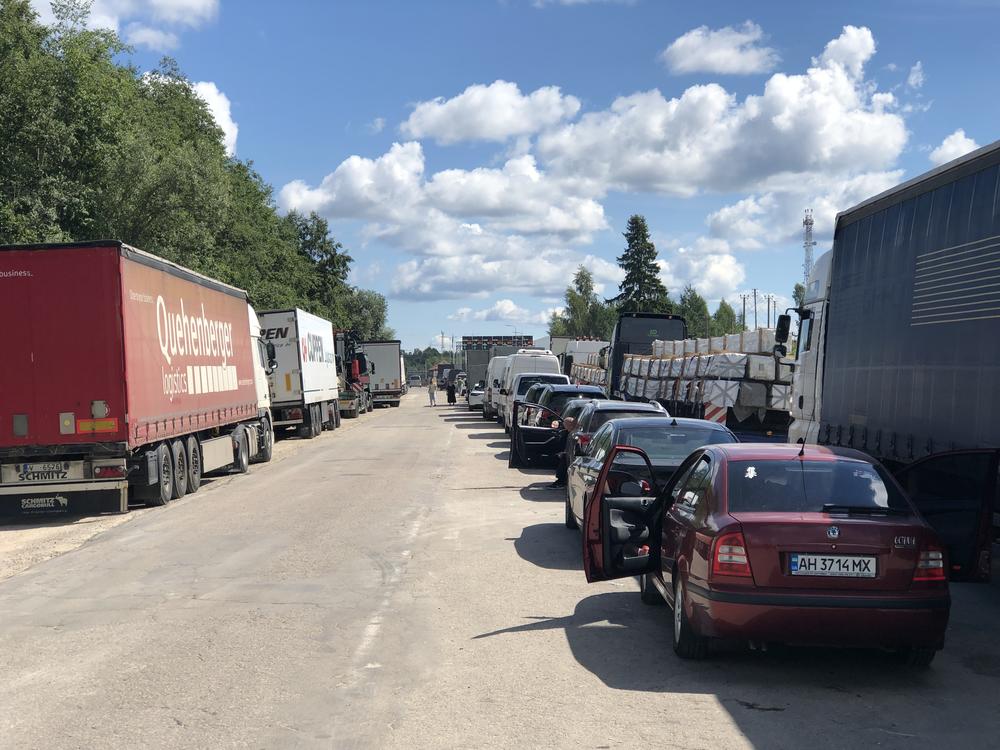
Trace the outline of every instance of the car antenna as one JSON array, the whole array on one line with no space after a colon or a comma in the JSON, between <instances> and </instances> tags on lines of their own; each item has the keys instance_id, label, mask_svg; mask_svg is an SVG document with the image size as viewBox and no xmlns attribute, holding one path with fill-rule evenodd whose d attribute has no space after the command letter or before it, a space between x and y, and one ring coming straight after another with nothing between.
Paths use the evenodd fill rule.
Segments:
<instances>
[{"instance_id":1,"label":"car antenna","mask_svg":"<svg viewBox=\"0 0 1000 750\"><path fill-rule=\"evenodd\" d=\"M803 457L805 449L805 441L804 437L800 437L797 441L800 445L800 450L797 457Z\"/></svg>"}]
</instances>

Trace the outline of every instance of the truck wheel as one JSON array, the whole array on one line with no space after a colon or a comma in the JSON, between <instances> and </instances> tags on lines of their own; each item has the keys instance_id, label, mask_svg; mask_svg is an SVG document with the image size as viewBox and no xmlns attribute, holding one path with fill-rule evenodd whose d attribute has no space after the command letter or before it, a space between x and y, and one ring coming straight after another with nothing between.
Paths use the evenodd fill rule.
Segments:
<instances>
[{"instance_id":1,"label":"truck wheel","mask_svg":"<svg viewBox=\"0 0 1000 750\"><path fill-rule=\"evenodd\" d=\"M251 463L265 463L270 461L273 455L274 437L273 429L271 426L270 420L265 418L262 423L259 453L252 459Z\"/></svg>"},{"instance_id":2,"label":"truck wheel","mask_svg":"<svg viewBox=\"0 0 1000 750\"><path fill-rule=\"evenodd\" d=\"M187 493L188 465L186 452L184 444L181 440L176 439L170 443L170 451L172 463L172 499L179 499L184 497Z\"/></svg>"},{"instance_id":3,"label":"truck wheel","mask_svg":"<svg viewBox=\"0 0 1000 750\"><path fill-rule=\"evenodd\" d=\"M313 420L312 422L313 426L313 437L319 436L324 428L322 404L315 404L312 408Z\"/></svg>"},{"instance_id":4,"label":"truck wheel","mask_svg":"<svg viewBox=\"0 0 1000 750\"><path fill-rule=\"evenodd\" d=\"M338 406L334 410L333 414L334 424L334 429L340 429L342 421L342 417Z\"/></svg>"},{"instance_id":5,"label":"truck wheel","mask_svg":"<svg viewBox=\"0 0 1000 750\"><path fill-rule=\"evenodd\" d=\"M173 490L173 466L170 449L166 443L161 443L155 450L158 469L158 479L157 484L148 488L147 505L156 506L165 506L171 498Z\"/></svg>"},{"instance_id":6,"label":"truck wheel","mask_svg":"<svg viewBox=\"0 0 1000 750\"><path fill-rule=\"evenodd\" d=\"M249 468L249 441L244 427L238 427L233 436L235 447L235 452L233 468L235 473L246 473Z\"/></svg>"},{"instance_id":7,"label":"truck wheel","mask_svg":"<svg viewBox=\"0 0 1000 750\"><path fill-rule=\"evenodd\" d=\"M187 438L186 443L186 448L188 467L188 494L196 492L200 487L202 476L202 459L200 446L196 437L192 435Z\"/></svg>"}]
</instances>

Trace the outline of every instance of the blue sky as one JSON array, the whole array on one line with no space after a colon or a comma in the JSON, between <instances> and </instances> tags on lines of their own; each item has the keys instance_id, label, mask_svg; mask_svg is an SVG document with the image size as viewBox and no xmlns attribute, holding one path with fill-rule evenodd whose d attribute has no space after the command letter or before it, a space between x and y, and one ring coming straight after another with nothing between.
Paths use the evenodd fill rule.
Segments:
<instances>
[{"instance_id":1,"label":"blue sky","mask_svg":"<svg viewBox=\"0 0 1000 750\"><path fill-rule=\"evenodd\" d=\"M353 281L387 294L392 324L408 348L427 346L438 334L545 333L545 321L580 262L590 267L608 295L615 291L624 222L634 212L646 215L659 250L664 280L674 293L690 282L714 304L753 288L787 297L801 274L801 217L807 205L815 210L819 252L827 248L835 212L994 138L999 106L992 69L998 58L1000 3L984 0L812 3L680 3L663 0L517 0L266 2L222 0L97 0L93 23L113 26L135 46L134 62L152 68L163 53L172 54L212 107L239 159L250 159L275 190L280 206L321 212L356 260Z\"/></svg>"}]
</instances>

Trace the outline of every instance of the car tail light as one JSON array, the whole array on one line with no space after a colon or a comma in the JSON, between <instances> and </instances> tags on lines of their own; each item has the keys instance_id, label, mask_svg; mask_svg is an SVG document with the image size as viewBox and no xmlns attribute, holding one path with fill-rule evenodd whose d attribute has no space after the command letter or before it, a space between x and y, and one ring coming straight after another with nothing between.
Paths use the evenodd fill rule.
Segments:
<instances>
[{"instance_id":1,"label":"car tail light","mask_svg":"<svg viewBox=\"0 0 1000 750\"><path fill-rule=\"evenodd\" d=\"M913 578L913 582L944 582L946 579L944 553L941 547L934 545L926 545L920 551Z\"/></svg>"},{"instance_id":2,"label":"car tail light","mask_svg":"<svg viewBox=\"0 0 1000 750\"><path fill-rule=\"evenodd\" d=\"M753 578L748 557L746 543L742 532L722 533L716 538L712 558L712 576L723 576Z\"/></svg>"},{"instance_id":3,"label":"car tail light","mask_svg":"<svg viewBox=\"0 0 1000 750\"><path fill-rule=\"evenodd\" d=\"M124 467L118 466L99 466L94 468L93 472L94 478L102 479L109 478L123 478L125 475Z\"/></svg>"}]
</instances>

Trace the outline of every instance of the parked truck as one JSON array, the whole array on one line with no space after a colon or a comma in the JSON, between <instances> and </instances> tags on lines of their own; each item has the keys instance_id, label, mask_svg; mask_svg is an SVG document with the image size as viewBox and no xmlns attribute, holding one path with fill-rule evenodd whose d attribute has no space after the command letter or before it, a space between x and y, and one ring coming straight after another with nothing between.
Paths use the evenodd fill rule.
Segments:
<instances>
[{"instance_id":1,"label":"parked truck","mask_svg":"<svg viewBox=\"0 0 1000 750\"><path fill-rule=\"evenodd\" d=\"M14 334L7 339L0 376L0 509L3 514L83 514L127 511L130 499L158 506L197 490L205 473L226 468L245 473L252 461L269 461L274 446L266 372L273 363L273 348L261 341L258 320L244 292L118 241L0 247L0 317Z\"/></svg>"},{"instance_id":2,"label":"parked truck","mask_svg":"<svg viewBox=\"0 0 1000 750\"><path fill-rule=\"evenodd\" d=\"M366 354L359 349L360 344L357 336L353 331L337 330L335 334L335 348L339 377L339 410L342 417L355 418L372 410L373 405L370 381L370 365Z\"/></svg>"},{"instance_id":3,"label":"parked truck","mask_svg":"<svg viewBox=\"0 0 1000 750\"><path fill-rule=\"evenodd\" d=\"M482 349L468 350L464 352L465 358L465 370L470 388L481 381L485 381L486 375L486 370L490 357L490 353L489 349Z\"/></svg>"},{"instance_id":4,"label":"parked truck","mask_svg":"<svg viewBox=\"0 0 1000 750\"><path fill-rule=\"evenodd\" d=\"M340 424L339 400L339 385L332 322L297 308L283 310L263 311L258 314L264 340L275 346L277 367L269 374L271 410L275 428L279 430L294 429L301 438L317 437L323 429L333 429Z\"/></svg>"},{"instance_id":5,"label":"parked truck","mask_svg":"<svg viewBox=\"0 0 1000 750\"><path fill-rule=\"evenodd\" d=\"M860 449L878 458L891 469L946 545L947 563L954 578L985 581L990 576L992 543L1000 522L1000 238L1000 212L997 208L1000 145L999 141L931 171L849 209L837 216L832 249L818 260L810 276L800 317L798 364L793 385L791 440Z\"/></svg>"},{"instance_id":6,"label":"parked truck","mask_svg":"<svg viewBox=\"0 0 1000 750\"><path fill-rule=\"evenodd\" d=\"M403 393L404 381L401 366L401 342L397 340L361 342L360 348L370 362L370 383L373 402L376 406L382 404L398 408Z\"/></svg>"},{"instance_id":7,"label":"parked truck","mask_svg":"<svg viewBox=\"0 0 1000 750\"><path fill-rule=\"evenodd\" d=\"M438 388L443 389L447 386L452 371L456 369L455 363L447 362L443 362L436 365L435 375Z\"/></svg>"},{"instance_id":8,"label":"parked truck","mask_svg":"<svg viewBox=\"0 0 1000 750\"><path fill-rule=\"evenodd\" d=\"M629 401L642 400L626 392L624 385L624 368L625 354L652 355L653 342L657 340L667 341L682 340L686 338L687 330L685 319L680 315L635 312L621 314L615 326L609 345L601 350L597 363L584 367L571 367L571 375L575 382L603 387L611 398Z\"/></svg>"}]
</instances>

